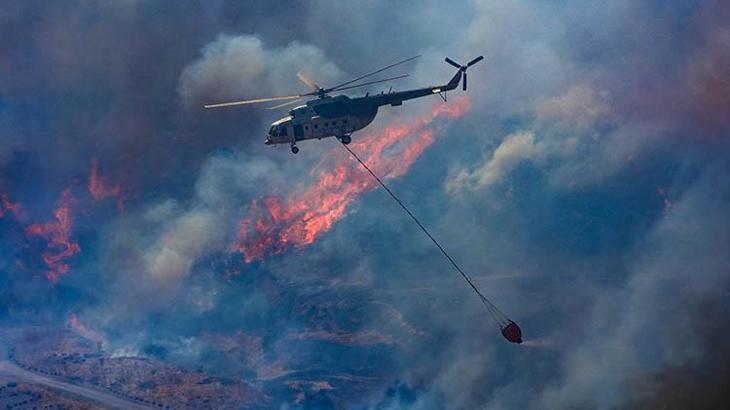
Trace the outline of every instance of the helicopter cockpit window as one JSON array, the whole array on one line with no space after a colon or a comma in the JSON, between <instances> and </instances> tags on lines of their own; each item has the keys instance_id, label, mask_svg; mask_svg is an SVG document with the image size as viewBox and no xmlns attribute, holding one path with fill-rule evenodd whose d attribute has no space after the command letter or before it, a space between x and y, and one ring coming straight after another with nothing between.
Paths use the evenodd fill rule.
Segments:
<instances>
[{"instance_id":1,"label":"helicopter cockpit window","mask_svg":"<svg viewBox=\"0 0 730 410\"><path fill-rule=\"evenodd\" d=\"M278 129L278 135L281 136L286 136L287 134L287 130L286 126L280 126Z\"/></svg>"}]
</instances>

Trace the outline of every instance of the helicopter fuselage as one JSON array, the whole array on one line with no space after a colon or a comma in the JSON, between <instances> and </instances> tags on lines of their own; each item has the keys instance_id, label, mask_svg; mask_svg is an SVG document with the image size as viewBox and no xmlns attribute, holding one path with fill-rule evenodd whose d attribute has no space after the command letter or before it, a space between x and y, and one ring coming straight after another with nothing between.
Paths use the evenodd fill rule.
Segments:
<instances>
[{"instance_id":1,"label":"helicopter fuselage","mask_svg":"<svg viewBox=\"0 0 730 410\"><path fill-rule=\"evenodd\" d=\"M382 93L355 98L350 98L344 95L340 95L332 97L325 95L307 102L303 105L290 110L289 115L272 123L265 141L266 145L283 144L291 144L293 153L299 151L295 146L297 142L310 139L320 139L334 136L346 144L350 142L350 135L354 132L364 128L374 120L380 106L388 105L395 106L401 106L403 101L435 94L439 94L456 88L462 77L463 70L459 70L447 84L397 92Z\"/></svg>"},{"instance_id":2,"label":"helicopter fuselage","mask_svg":"<svg viewBox=\"0 0 730 410\"><path fill-rule=\"evenodd\" d=\"M204 108L209 109L278 101L289 101L270 108L274 109L289 105L306 96L313 96L317 97L289 111L289 115L272 123L265 140L265 145L289 144L293 153L299 153L299 148L295 145L299 141L336 136L343 144L350 144L352 133L364 128L374 120L380 106L400 106L407 100L438 94L446 101L445 93L458 87L460 81L465 92L467 88L467 69L485 57L479 56L470 61L465 65L461 65L447 57L445 61L458 69L449 82L445 84L396 92L391 91L373 95L367 94L363 97L351 98L344 95L330 96L331 92L358 88L406 77L403 75L361 83L364 79L420 57L420 54L360 76L332 87L322 88L300 71L296 76L314 91L302 94L223 102L203 105Z\"/></svg>"},{"instance_id":3,"label":"helicopter fuselage","mask_svg":"<svg viewBox=\"0 0 730 410\"><path fill-rule=\"evenodd\" d=\"M290 144L309 139L320 139L333 136L340 138L347 137L354 132L364 128L374 120L378 110L378 106L360 98L352 99L343 95L332 97L327 96L311 100L305 104L290 110L289 115L274 122L271 127L265 141L266 145L281 144Z\"/></svg>"}]
</instances>

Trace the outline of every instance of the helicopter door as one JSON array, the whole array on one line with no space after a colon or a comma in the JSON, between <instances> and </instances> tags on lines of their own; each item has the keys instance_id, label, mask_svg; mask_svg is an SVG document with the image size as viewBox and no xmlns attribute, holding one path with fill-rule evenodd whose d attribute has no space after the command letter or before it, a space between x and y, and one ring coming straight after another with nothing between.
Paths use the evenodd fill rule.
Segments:
<instances>
[{"instance_id":1,"label":"helicopter door","mask_svg":"<svg viewBox=\"0 0 730 410\"><path fill-rule=\"evenodd\" d=\"M302 140L304 135L303 134L303 129L302 125L293 125L295 140Z\"/></svg>"}]
</instances>

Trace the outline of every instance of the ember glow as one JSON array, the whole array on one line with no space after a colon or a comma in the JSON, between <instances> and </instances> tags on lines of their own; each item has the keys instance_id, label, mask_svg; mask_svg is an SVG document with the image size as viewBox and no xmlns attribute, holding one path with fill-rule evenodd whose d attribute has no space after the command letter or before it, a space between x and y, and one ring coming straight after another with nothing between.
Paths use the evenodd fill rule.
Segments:
<instances>
[{"instance_id":1,"label":"ember glow","mask_svg":"<svg viewBox=\"0 0 730 410\"><path fill-rule=\"evenodd\" d=\"M78 334L90 340L95 341L100 343L104 341L104 337L102 335L86 326L78 317L75 313L71 313L68 318L68 324L71 329Z\"/></svg>"},{"instance_id":2,"label":"ember glow","mask_svg":"<svg viewBox=\"0 0 730 410\"><path fill-rule=\"evenodd\" d=\"M46 241L46 249L42 255L42 258L47 268L45 274L48 279L53 282L57 281L69 271L69 265L64 261L81 251L80 246L70 239L73 222L70 205L73 199L68 188L61 195L54 213L55 220L42 224L33 224L28 226L25 231L28 237L38 237Z\"/></svg>"},{"instance_id":3,"label":"ember glow","mask_svg":"<svg viewBox=\"0 0 730 410\"><path fill-rule=\"evenodd\" d=\"M336 222L342 218L350 204L361 195L376 188L378 184L353 159L343 155L344 150L338 147L332 150L312 173L316 178L310 185L285 197L271 196L252 201L248 214L239 222L239 238L233 249L242 253L247 263L262 259L268 255L281 253L290 248L300 248L312 243L321 235L329 231ZM391 124L379 133L371 133L355 139L350 146L376 173L386 179L402 176L420 156L435 140L435 134L443 124L441 120L459 118L470 109L470 99L462 98L451 104L442 103L433 107L430 113L407 123ZM324 169L317 173L318 168Z\"/></svg>"},{"instance_id":4,"label":"ember glow","mask_svg":"<svg viewBox=\"0 0 730 410\"><path fill-rule=\"evenodd\" d=\"M104 178L99 175L98 170L98 160L92 160L89 176L88 185L88 189L94 201L99 201L109 197L117 199L117 206L121 211L123 204L123 199L122 195L123 193L122 186L118 184L111 187Z\"/></svg>"},{"instance_id":5,"label":"ember glow","mask_svg":"<svg viewBox=\"0 0 730 410\"><path fill-rule=\"evenodd\" d=\"M14 214L17 219L22 213L22 209L20 204L11 202L7 193L0 193L0 219L4 218L4 217L10 213Z\"/></svg>"}]
</instances>

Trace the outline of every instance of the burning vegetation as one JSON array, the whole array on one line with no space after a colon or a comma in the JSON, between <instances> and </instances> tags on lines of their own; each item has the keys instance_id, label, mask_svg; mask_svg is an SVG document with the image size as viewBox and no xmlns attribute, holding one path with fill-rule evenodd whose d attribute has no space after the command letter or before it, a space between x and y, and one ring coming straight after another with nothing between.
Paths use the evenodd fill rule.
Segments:
<instances>
[{"instance_id":1,"label":"burning vegetation","mask_svg":"<svg viewBox=\"0 0 730 410\"><path fill-rule=\"evenodd\" d=\"M333 150L326 157L331 163L313 182L302 190L293 192L285 197L271 196L256 199L251 202L248 214L239 222L239 237L234 249L242 253L246 263L264 259L267 255L280 254L291 248L301 248L311 244L320 236L330 230L335 223L343 217L350 204L363 194L377 188L378 184L350 158L337 155ZM435 133L441 124L438 120L459 118L470 109L470 99L462 98L451 104L437 104L430 112L408 123L388 125L382 132L367 134L351 143L352 150L359 153L378 174L390 179L402 176L435 140Z\"/></svg>"}]
</instances>

